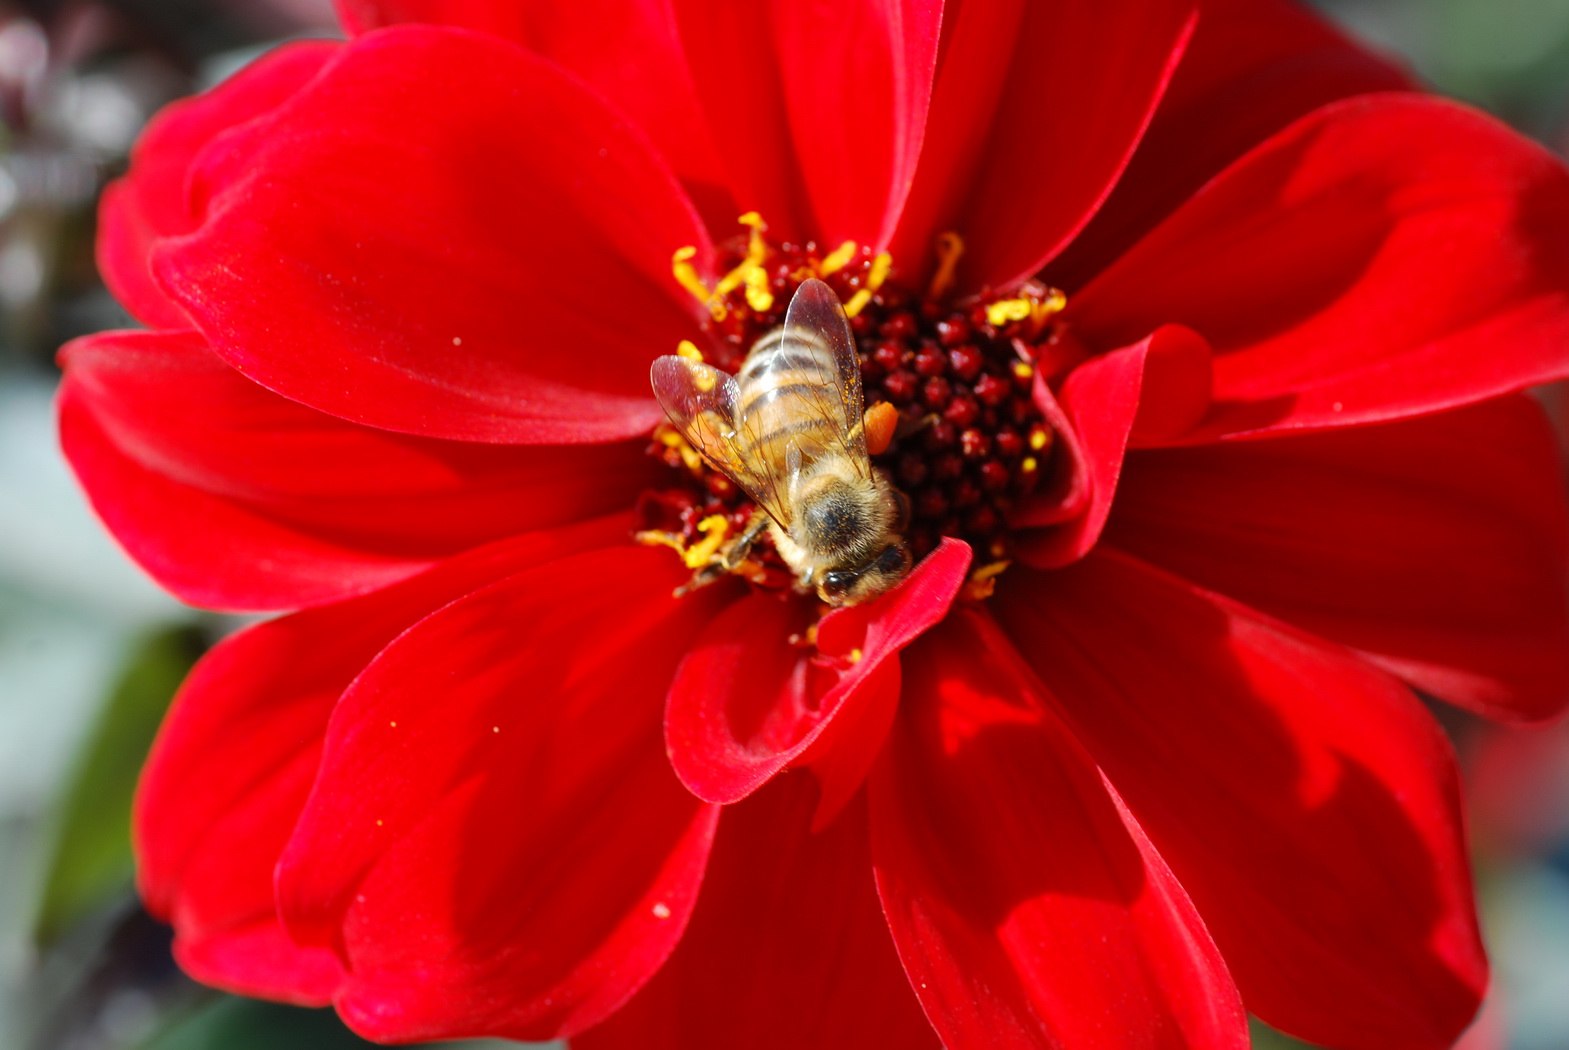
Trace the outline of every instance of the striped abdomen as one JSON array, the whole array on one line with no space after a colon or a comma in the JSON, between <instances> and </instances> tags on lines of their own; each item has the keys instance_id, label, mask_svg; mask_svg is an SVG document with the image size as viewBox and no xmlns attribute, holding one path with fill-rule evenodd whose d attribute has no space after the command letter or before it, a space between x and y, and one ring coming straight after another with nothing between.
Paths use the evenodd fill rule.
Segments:
<instances>
[{"instance_id":1,"label":"striped abdomen","mask_svg":"<svg viewBox=\"0 0 1569 1050\"><path fill-rule=\"evenodd\" d=\"M791 444L799 449L802 463L820 457L825 450L842 448L847 423L836 380L838 372L830 347L823 341L795 331L787 345L782 327L762 336L751 350L738 375L739 398L738 417L745 424L740 441L747 458L768 463L781 478L787 474Z\"/></svg>"}]
</instances>

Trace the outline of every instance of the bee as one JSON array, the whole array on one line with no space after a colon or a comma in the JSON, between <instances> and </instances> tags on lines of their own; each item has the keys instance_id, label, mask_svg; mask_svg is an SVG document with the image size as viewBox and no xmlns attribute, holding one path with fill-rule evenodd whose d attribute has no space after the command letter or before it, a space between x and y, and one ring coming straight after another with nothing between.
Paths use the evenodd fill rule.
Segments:
<instances>
[{"instance_id":1,"label":"bee","mask_svg":"<svg viewBox=\"0 0 1569 1050\"><path fill-rule=\"evenodd\" d=\"M653 392L672 423L710 466L728 476L759 508L742 532L694 575L685 590L704 585L738 569L766 528L795 578L798 592L814 593L833 607L867 602L896 586L909 572L913 560L902 536L909 518L909 502L869 460L860 367L848 320L836 294L822 281L810 278L799 286L787 309L784 325L758 338L736 376L683 356L662 356L652 364Z\"/></svg>"}]
</instances>

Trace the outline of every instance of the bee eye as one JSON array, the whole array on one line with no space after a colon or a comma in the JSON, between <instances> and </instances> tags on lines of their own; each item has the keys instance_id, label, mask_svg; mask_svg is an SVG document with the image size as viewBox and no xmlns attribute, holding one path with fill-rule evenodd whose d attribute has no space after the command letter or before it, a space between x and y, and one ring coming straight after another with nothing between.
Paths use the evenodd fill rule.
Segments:
<instances>
[{"instance_id":1,"label":"bee eye","mask_svg":"<svg viewBox=\"0 0 1569 1050\"><path fill-rule=\"evenodd\" d=\"M896 544L885 548L877 559L876 566L879 571L891 575L903 575L911 566L911 557L905 546Z\"/></svg>"},{"instance_id":2,"label":"bee eye","mask_svg":"<svg viewBox=\"0 0 1569 1050\"><path fill-rule=\"evenodd\" d=\"M856 581L861 573L857 571L829 571L824 574L820 583L820 589L824 597L831 598L842 596Z\"/></svg>"}]
</instances>

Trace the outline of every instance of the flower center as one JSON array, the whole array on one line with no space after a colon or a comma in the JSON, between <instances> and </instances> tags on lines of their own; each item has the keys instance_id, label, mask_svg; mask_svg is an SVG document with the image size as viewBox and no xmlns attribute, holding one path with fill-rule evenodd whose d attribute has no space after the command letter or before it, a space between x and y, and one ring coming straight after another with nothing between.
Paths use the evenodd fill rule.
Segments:
<instances>
[{"instance_id":1,"label":"flower center","mask_svg":"<svg viewBox=\"0 0 1569 1050\"><path fill-rule=\"evenodd\" d=\"M979 584L992 579L1010 556L1008 515L1037 486L1053 448L1053 435L1031 396L1036 373L1056 334L1053 318L1065 304L1061 293L1032 283L1007 296L984 294L957 301L951 295L952 274L963 246L954 234L939 238L935 275L925 290L912 290L890 274L892 260L852 241L825 252L817 243L771 243L756 213L741 217L749 233L719 247L724 276L711 289L696 275L688 248L675 254L675 275L708 307L703 348L684 342L679 353L737 374L757 341L781 326L795 290L809 278L825 281L842 302L857 344L872 461L910 501L905 541L917 561L933 550L943 536L963 539L975 550ZM672 427L660 425L648 450L671 468L671 485L644 493L637 518L642 537L679 549L694 570L708 564L727 540L743 531L756 508L732 480L703 462ZM784 588L795 583L787 565L766 540L757 544L739 573L761 587Z\"/></svg>"}]
</instances>

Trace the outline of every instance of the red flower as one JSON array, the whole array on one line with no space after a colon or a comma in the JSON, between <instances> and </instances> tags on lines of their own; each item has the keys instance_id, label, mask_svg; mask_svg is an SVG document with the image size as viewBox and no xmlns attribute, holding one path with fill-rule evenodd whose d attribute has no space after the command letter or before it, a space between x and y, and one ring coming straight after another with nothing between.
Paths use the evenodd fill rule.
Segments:
<instances>
[{"instance_id":1,"label":"red flower","mask_svg":"<svg viewBox=\"0 0 1569 1050\"><path fill-rule=\"evenodd\" d=\"M1450 750L1411 687L1500 719L1546 718L1569 692L1566 519L1550 432L1520 387L1569 374L1569 176L1545 154L1480 114L1404 91L1402 78L1296 8L1270 0L1096 2L538 3L345 0L352 42L292 45L157 120L103 209L105 277L150 331L102 333L65 350L64 446L100 514L141 564L184 599L219 608L304 609L228 638L191 675L147 769L138 810L142 889L189 972L219 987L337 1008L372 1038L578 1035L585 1047L1245 1046L1245 1008L1302 1038L1349 1047L1444 1047L1466 1025L1485 986ZM690 571L668 548L631 543L633 504L695 542L694 514L737 511L733 491L650 456L649 360L690 339L713 354L740 353L799 276L795 266L873 295L857 317L868 387L923 425L889 460L934 547L904 586L874 603L833 612L736 579L673 598ZM766 239L731 241L744 209L767 220ZM951 229L964 245L951 274L931 246ZM736 261L737 287L700 302Z\"/></svg>"}]
</instances>

